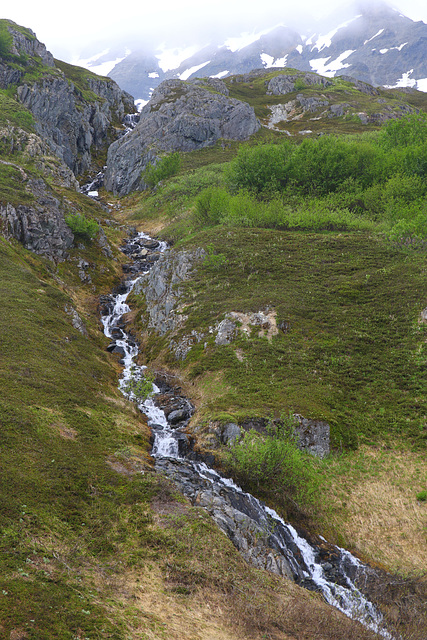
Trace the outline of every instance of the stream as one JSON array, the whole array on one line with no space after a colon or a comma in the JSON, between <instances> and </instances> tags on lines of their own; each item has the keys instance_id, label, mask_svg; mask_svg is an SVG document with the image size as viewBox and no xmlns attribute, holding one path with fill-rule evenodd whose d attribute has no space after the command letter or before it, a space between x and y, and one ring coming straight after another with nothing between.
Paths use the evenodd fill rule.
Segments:
<instances>
[{"instance_id":1,"label":"stream","mask_svg":"<svg viewBox=\"0 0 427 640\"><path fill-rule=\"evenodd\" d=\"M132 259L124 268L127 277L114 294L101 297L102 319L105 334L111 341L108 350L119 354L123 370L118 386L124 395L137 403L138 407L147 417L154 439L152 451L157 470L172 479L191 502L206 509L248 562L293 580L302 586L322 593L325 600L351 618L357 620L384 638L392 640L382 621L382 616L357 586L370 569L347 551L300 530L285 522L277 513L243 490L230 479L222 476L204 463L190 459L187 455L192 449L185 428L193 410L191 403L170 386L161 387L153 385L154 395L142 403L134 394L135 384L144 379L144 366L137 365L138 345L133 337L126 332L123 316L131 310L126 301L136 283L147 274L151 266L167 248L166 243L155 240L143 233L137 233L126 241L122 251ZM169 413L164 411L158 399L160 395L169 397Z\"/></svg>"}]
</instances>

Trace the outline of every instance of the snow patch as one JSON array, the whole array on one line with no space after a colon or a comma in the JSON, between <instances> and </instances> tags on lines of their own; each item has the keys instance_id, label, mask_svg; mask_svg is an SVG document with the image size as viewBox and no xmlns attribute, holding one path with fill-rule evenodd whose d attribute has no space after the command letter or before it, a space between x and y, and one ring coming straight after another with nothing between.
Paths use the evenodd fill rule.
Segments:
<instances>
[{"instance_id":1,"label":"snow patch","mask_svg":"<svg viewBox=\"0 0 427 640\"><path fill-rule=\"evenodd\" d=\"M408 43L409 42L406 42L401 45L394 47L388 48L390 49L386 48L379 50L380 55L381 54L384 54L388 52L389 51L396 50L400 52ZM377 51L377 49L372 49L372 51Z\"/></svg>"},{"instance_id":2,"label":"snow patch","mask_svg":"<svg viewBox=\"0 0 427 640\"><path fill-rule=\"evenodd\" d=\"M343 23L336 28L325 35L318 38L312 49L313 52L316 48L320 52L325 48L331 46L333 37L335 36L338 31L348 26L353 22L361 16L357 16ZM306 44L309 44L308 40Z\"/></svg>"},{"instance_id":3,"label":"snow patch","mask_svg":"<svg viewBox=\"0 0 427 640\"><path fill-rule=\"evenodd\" d=\"M402 78L399 79L395 85L387 85L386 88L404 88L408 87L413 88L417 85L417 80L410 78L410 77L414 70L412 69L407 72L402 74ZM422 79L421 82L423 82Z\"/></svg>"},{"instance_id":4,"label":"snow patch","mask_svg":"<svg viewBox=\"0 0 427 640\"><path fill-rule=\"evenodd\" d=\"M222 71L217 74L213 75L210 76L210 78L220 79L224 77L228 74L231 73L227 70L223 71Z\"/></svg>"},{"instance_id":5,"label":"snow patch","mask_svg":"<svg viewBox=\"0 0 427 640\"><path fill-rule=\"evenodd\" d=\"M159 66L163 72L176 69L180 66L182 62L196 54L199 50L198 46L193 46L182 49L177 48L171 49L164 49L158 54L156 56L159 62Z\"/></svg>"},{"instance_id":6,"label":"snow patch","mask_svg":"<svg viewBox=\"0 0 427 640\"><path fill-rule=\"evenodd\" d=\"M267 29L262 31L249 33L247 32L242 33L240 36L228 38L225 42L224 45L233 53L242 49L257 41L260 37L269 33L270 33L271 29Z\"/></svg>"},{"instance_id":7,"label":"snow patch","mask_svg":"<svg viewBox=\"0 0 427 640\"><path fill-rule=\"evenodd\" d=\"M152 72L148 74L148 77L151 78L159 78L159 74L156 72Z\"/></svg>"},{"instance_id":8,"label":"snow patch","mask_svg":"<svg viewBox=\"0 0 427 640\"><path fill-rule=\"evenodd\" d=\"M427 78L425 78L417 80L417 87L416 87L419 91L426 92L427 92Z\"/></svg>"},{"instance_id":9,"label":"snow patch","mask_svg":"<svg viewBox=\"0 0 427 640\"><path fill-rule=\"evenodd\" d=\"M203 63L192 67L183 72L183 73L179 74L179 78L182 80L187 80L190 76L198 71L210 63L210 59L209 61Z\"/></svg>"},{"instance_id":10,"label":"snow patch","mask_svg":"<svg viewBox=\"0 0 427 640\"><path fill-rule=\"evenodd\" d=\"M298 52L298 53L302 54L303 50L303 49L302 45L298 45L297 44L296 49Z\"/></svg>"},{"instance_id":11,"label":"snow patch","mask_svg":"<svg viewBox=\"0 0 427 640\"><path fill-rule=\"evenodd\" d=\"M286 54L283 58L277 58L275 61L274 57L269 55L265 53L261 53L260 56L263 66L267 68L278 68L286 66L287 56Z\"/></svg>"},{"instance_id":12,"label":"snow patch","mask_svg":"<svg viewBox=\"0 0 427 640\"><path fill-rule=\"evenodd\" d=\"M365 45L370 42L374 39L380 35L384 32L384 29L380 29L376 34L369 39L364 41L364 45Z\"/></svg>"},{"instance_id":13,"label":"snow patch","mask_svg":"<svg viewBox=\"0 0 427 640\"><path fill-rule=\"evenodd\" d=\"M340 70L346 68L350 66L350 64L343 64L343 61L356 51L354 50L346 50L337 58L329 62L331 56L324 58L313 59L309 61L312 70L321 75L328 77L332 77Z\"/></svg>"}]
</instances>

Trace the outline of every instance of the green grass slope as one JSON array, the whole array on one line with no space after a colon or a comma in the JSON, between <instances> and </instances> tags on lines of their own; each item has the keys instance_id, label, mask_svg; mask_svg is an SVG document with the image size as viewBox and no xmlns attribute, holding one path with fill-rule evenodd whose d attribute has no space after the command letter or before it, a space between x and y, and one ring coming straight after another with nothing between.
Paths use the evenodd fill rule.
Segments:
<instances>
[{"instance_id":1,"label":"green grass slope","mask_svg":"<svg viewBox=\"0 0 427 640\"><path fill-rule=\"evenodd\" d=\"M210 638L229 640L269 637L284 639L294 637L333 640L349 634L360 640L373 638L372 634L325 605L317 595L307 593L288 582L249 568L205 513L191 506L152 470L149 454L149 433L143 419L117 390L118 368L113 357L105 351L106 342L96 317L96 294L108 293L116 280L115 271L94 244L72 250L69 261L56 266L23 250L19 245L0 240L1 323L0 397L0 638L44 640L168 638L179 640ZM74 257L83 256L92 263L92 283L82 283L75 271ZM88 335L73 327L68 311L71 306L78 309Z\"/></svg>"},{"instance_id":2,"label":"green grass slope","mask_svg":"<svg viewBox=\"0 0 427 640\"><path fill-rule=\"evenodd\" d=\"M200 167L195 153L183 157L180 174L158 184L154 190L130 197L125 203L125 213L142 228L164 229L160 232L174 244L174 251L204 247L207 257L196 265L188 281L180 284L179 312L184 317L176 330L161 337L147 326L145 298L134 296L132 303L141 311L136 325L144 345L144 360L152 369L167 368L180 377L197 410L190 427L200 449L213 454L240 482L297 522L309 520L321 532L365 557L402 574L421 574L426 562L425 502L417 498L427 482L426 445L427 388L425 311L427 303L426 257L425 118L422 114L390 122L382 131L347 136L333 135L301 140L298 136L280 143L252 143L231 151L218 147L200 154ZM234 450L219 447L218 426L228 422L245 423L248 418L287 419L290 412L329 422L331 429L332 456L324 462L298 458L269 433L249 433ZM230 314L237 314L237 332L229 344L217 345L215 328ZM269 313L277 330L270 332L248 324L250 313ZM179 344L191 346L183 361L176 348Z\"/></svg>"}]
</instances>

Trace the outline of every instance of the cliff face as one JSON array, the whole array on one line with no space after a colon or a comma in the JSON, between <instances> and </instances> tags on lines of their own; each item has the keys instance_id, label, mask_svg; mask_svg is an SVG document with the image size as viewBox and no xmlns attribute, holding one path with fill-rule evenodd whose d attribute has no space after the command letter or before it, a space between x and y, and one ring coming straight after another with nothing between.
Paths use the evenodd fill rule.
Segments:
<instances>
[{"instance_id":1,"label":"cliff face","mask_svg":"<svg viewBox=\"0 0 427 640\"><path fill-rule=\"evenodd\" d=\"M8 53L0 59L0 88L5 89L16 86L16 98L35 116L37 133L48 141L52 151L66 163L77 176L91 169L94 153L105 153L108 146L116 138L125 114L134 111L133 98L128 94L122 91L114 81L96 76L85 70L55 60L31 30L22 28L9 21L4 21L10 36Z\"/></svg>"},{"instance_id":2,"label":"cliff face","mask_svg":"<svg viewBox=\"0 0 427 640\"><path fill-rule=\"evenodd\" d=\"M85 70L55 60L31 30L19 26L9 20L0 20L0 89L9 89L8 94L0 93L0 226L4 237L17 239L29 250L55 260L65 259L74 237L63 216L76 212L64 196L63 189L78 190L78 183L75 177L96 169L104 163L108 146L124 129L122 123L126 114L135 110L132 97L120 90L116 83L107 78L99 77ZM14 99L8 96L14 90Z\"/></svg>"},{"instance_id":3,"label":"cliff face","mask_svg":"<svg viewBox=\"0 0 427 640\"><path fill-rule=\"evenodd\" d=\"M144 186L141 174L145 167L162 152L181 151L186 152L213 145L221 138L231 140L246 140L258 130L260 126L253 109L246 103L228 97L228 88L219 80L196 81L188 83L177 80L164 81L154 93L151 101L142 110L139 124L128 136L112 144L108 151L105 187L116 194L123 195Z\"/></svg>"},{"instance_id":4,"label":"cliff face","mask_svg":"<svg viewBox=\"0 0 427 640\"><path fill-rule=\"evenodd\" d=\"M19 86L17 92L19 101L32 112L37 122L38 133L49 141L53 151L68 165L77 176L85 172L91 168L93 152L105 148L115 137L114 124L120 124L127 112L133 110L131 98L126 96L112 81L89 80L88 84L95 97L91 102L82 99L77 88L62 74L56 77L49 76L32 85L26 83Z\"/></svg>"},{"instance_id":5,"label":"cliff face","mask_svg":"<svg viewBox=\"0 0 427 640\"><path fill-rule=\"evenodd\" d=\"M0 220L3 226L3 235L7 238L13 238L22 243L25 248L39 254L44 255L52 259L64 259L67 251L73 244L74 236L71 230L65 222L60 202L48 189L44 181L41 179L29 181L28 188L34 197L34 202L29 205L13 205L9 203L5 205L0 204Z\"/></svg>"}]
</instances>

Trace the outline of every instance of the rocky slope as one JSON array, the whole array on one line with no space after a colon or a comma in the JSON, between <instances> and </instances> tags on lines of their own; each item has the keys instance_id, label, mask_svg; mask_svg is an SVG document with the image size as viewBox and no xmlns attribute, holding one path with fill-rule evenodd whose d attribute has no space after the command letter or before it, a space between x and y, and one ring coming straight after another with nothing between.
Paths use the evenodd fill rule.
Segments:
<instances>
[{"instance_id":1,"label":"rocky slope","mask_svg":"<svg viewBox=\"0 0 427 640\"><path fill-rule=\"evenodd\" d=\"M134 110L132 98L120 90L114 82L55 60L31 30L19 26L6 19L0 22L0 144L2 159L0 163L0 218L4 237L17 239L28 249L55 260L64 258L74 239L73 233L65 221L65 216L83 211L75 201L78 184L76 176L99 168L105 158L108 145L124 132L123 121L125 114Z\"/></svg>"},{"instance_id":2,"label":"rocky slope","mask_svg":"<svg viewBox=\"0 0 427 640\"><path fill-rule=\"evenodd\" d=\"M4 20L1 26L6 38L6 50L0 58L0 89L14 90L17 100L29 110L35 118L37 133L48 141L53 152L65 162L75 174L82 174L91 168L96 155L106 151L106 147L117 137L116 128L122 128L122 122L125 114L134 111L132 96L121 91L116 83L109 79L99 77L75 67L54 61L53 57L39 41L31 30L20 27L10 21Z\"/></svg>"},{"instance_id":3,"label":"rocky slope","mask_svg":"<svg viewBox=\"0 0 427 640\"><path fill-rule=\"evenodd\" d=\"M111 145L108 152L105 180L106 188L116 194L123 195L145 186L141 173L149 163L154 163L161 153L175 151L191 151L211 146L220 139L245 141L260 128L253 109L246 103L228 97L228 88L219 80L210 80L205 82L197 81L186 83L174 80L164 82L157 90L148 105L142 110L139 123L129 135Z\"/></svg>"},{"instance_id":4,"label":"rocky slope","mask_svg":"<svg viewBox=\"0 0 427 640\"><path fill-rule=\"evenodd\" d=\"M300 72L291 69L273 70L259 69L223 80L211 79L183 81L165 80L155 91L151 100L142 110L139 123L131 133L112 144L109 149L105 174L105 186L107 190L121 196L146 188L142 173L149 164L155 164L161 155L173 151L187 152L212 146L220 140L246 141L263 127L280 135L307 135L335 131L339 122L341 129L350 132L369 127L377 127L391 119L396 119L416 111L404 95L387 92L347 76L329 78L310 72Z\"/></svg>"}]
</instances>

